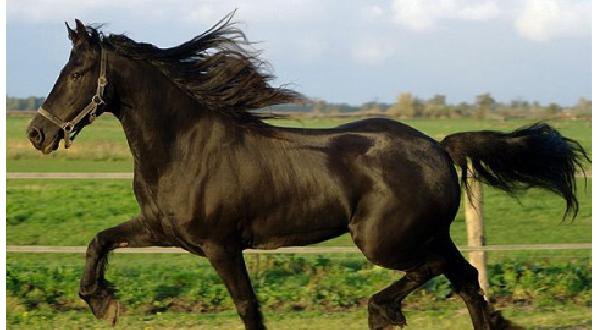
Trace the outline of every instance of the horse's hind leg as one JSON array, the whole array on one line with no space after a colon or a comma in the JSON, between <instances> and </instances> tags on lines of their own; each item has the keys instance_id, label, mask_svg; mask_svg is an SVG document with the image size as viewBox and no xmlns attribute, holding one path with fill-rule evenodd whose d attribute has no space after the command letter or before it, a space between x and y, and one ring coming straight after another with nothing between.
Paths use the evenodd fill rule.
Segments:
<instances>
[{"instance_id":1,"label":"horse's hind leg","mask_svg":"<svg viewBox=\"0 0 600 330\"><path fill-rule=\"evenodd\" d=\"M421 286L432 278L441 274L444 262L436 260L427 261L423 264L407 271L405 276L371 297L368 304L369 324L369 329L390 329L394 326L406 326L406 320L401 311L401 301L413 291Z\"/></svg>"},{"instance_id":2,"label":"horse's hind leg","mask_svg":"<svg viewBox=\"0 0 600 330\"><path fill-rule=\"evenodd\" d=\"M86 262L84 272L80 282L80 290L79 295L90 307L93 313L97 318L106 320L113 325L116 324L118 318L119 306L117 301L114 297L114 290L109 283L104 278L104 273L108 258L108 254L111 250L122 247L141 247L153 244L151 237L139 220L136 218L119 225L99 232L90 243L86 252Z\"/></svg>"},{"instance_id":3,"label":"horse's hind leg","mask_svg":"<svg viewBox=\"0 0 600 330\"><path fill-rule=\"evenodd\" d=\"M494 311L491 305L487 302L479 285L477 269L468 263L451 241L446 251L448 262L444 270L444 274L450 281L455 290L466 304L475 330L486 329L516 329L520 328L509 321L503 318L499 311Z\"/></svg>"}]
</instances>

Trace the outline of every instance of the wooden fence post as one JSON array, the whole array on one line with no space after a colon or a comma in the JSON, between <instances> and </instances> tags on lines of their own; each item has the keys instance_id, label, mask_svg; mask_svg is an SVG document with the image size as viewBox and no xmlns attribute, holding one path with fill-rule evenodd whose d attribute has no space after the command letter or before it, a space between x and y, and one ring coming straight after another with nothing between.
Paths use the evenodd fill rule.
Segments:
<instances>
[{"instance_id":1,"label":"wooden fence post","mask_svg":"<svg viewBox=\"0 0 600 330\"><path fill-rule=\"evenodd\" d=\"M477 247L485 245L484 221L483 214L483 189L482 184L471 176L473 172L470 163L468 181L471 191L471 201L465 197L465 217L467 229L468 246ZM479 284L486 297L488 296L489 287L487 267L487 253L484 251L473 251L469 253L469 260L472 265L477 268L479 275Z\"/></svg>"}]
</instances>

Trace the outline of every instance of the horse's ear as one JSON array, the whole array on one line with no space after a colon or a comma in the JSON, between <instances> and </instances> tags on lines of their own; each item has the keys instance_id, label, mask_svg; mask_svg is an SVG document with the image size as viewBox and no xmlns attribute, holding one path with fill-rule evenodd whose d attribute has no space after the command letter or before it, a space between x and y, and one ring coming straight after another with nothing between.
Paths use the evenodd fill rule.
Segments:
<instances>
[{"instance_id":1,"label":"horse's ear","mask_svg":"<svg viewBox=\"0 0 600 330\"><path fill-rule=\"evenodd\" d=\"M66 28L67 26L68 36L69 38L74 44L77 39L77 36L75 30L71 29L67 22L65 22Z\"/></svg>"},{"instance_id":2,"label":"horse's ear","mask_svg":"<svg viewBox=\"0 0 600 330\"><path fill-rule=\"evenodd\" d=\"M87 35L87 30L85 26L79 19L75 19L77 33L81 35Z\"/></svg>"},{"instance_id":3,"label":"horse's ear","mask_svg":"<svg viewBox=\"0 0 600 330\"><path fill-rule=\"evenodd\" d=\"M69 38L72 42L74 46L78 46L88 42L89 36L87 29L83 23L78 19L74 19L76 24L75 30L70 29L67 23L67 27L69 32Z\"/></svg>"}]
</instances>

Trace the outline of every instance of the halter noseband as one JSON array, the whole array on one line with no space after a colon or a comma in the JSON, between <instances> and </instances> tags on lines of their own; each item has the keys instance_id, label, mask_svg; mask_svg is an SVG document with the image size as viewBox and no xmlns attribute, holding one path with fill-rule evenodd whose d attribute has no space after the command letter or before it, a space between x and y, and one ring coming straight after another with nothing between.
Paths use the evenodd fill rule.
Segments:
<instances>
[{"instance_id":1,"label":"halter noseband","mask_svg":"<svg viewBox=\"0 0 600 330\"><path fill-rule=\"evenodd\" d=\"M41 115L62 129L64 133L64 145L65 149L68 149L71 143L71 139L70 135L76 126L86 115L90 115L89 119L90 123L93 122L97 115L97 109L100 105L107 104L102 97L104 92L105 86L109 83L106 77L107 55L105 50L101 47L101 53L100 74L97 83L97 87L95 95L93 95L89 103L77 116L70 121L64 121L44 109L40 106L37 111Z\"/></svg>"}]
</instances>

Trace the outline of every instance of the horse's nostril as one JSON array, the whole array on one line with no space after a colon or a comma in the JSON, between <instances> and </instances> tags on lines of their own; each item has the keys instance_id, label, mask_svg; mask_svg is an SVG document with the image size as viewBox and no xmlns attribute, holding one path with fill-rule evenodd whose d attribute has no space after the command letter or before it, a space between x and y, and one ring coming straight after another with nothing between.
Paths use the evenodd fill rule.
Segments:
<instances>
[{"instance_id":1,"label":"horse's nostril","mask_svg":"<svg viewBox=\"0 0 600 330\"><path fill-rule=\"evenodd\" d=\"M39 129L33 127L31 128L30 128L28 132L28 136L31 142L36 146L40 146L42 142L43 138L43 136Z\"/></svg>"}]
</instances>

